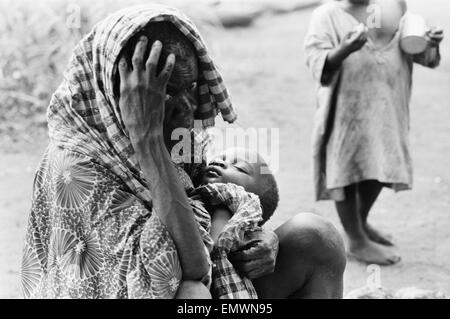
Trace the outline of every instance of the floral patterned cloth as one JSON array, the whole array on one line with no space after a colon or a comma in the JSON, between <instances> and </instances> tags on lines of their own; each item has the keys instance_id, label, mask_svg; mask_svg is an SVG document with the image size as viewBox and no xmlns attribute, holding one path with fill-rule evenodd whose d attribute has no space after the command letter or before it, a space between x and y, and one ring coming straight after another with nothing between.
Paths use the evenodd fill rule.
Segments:
<instances>
[{"instance_id":1,"label":"floral patterned cloth","mask_svg":"<svg viewBox=\"0 0 450 319\"><path fill-rule=\"evenodd\" d=\"M144 203L131 192L118 177L105 168L83 155L50 145L45 153L35 178L32 208L26 238L22 267L22 284L24 296L30 298L173 298L177 290L182 274L176 248L166 228ZM197 219L206 248L211 252L213 243L209 235L210 218L208 213L200 202L191 200L191 205ZM189 189L189 176L182 176L182 180ZM180 174L187 174L180 169Z\"/></svg>"},{"instance_id":2,"label":"floral patterned cloth","mask_svg":"<svg viewBox=\"0 0 450 319\"><path fill-rule=\"evenodd\" d=\"M125 9L110 16L98 24L76 47L64 76L64 80L53 96L48 109L50 143L38 168L34 183L32 205L26 236L22 266L22 284L24 296L34 298L174 298L181 276L181 271L175 246L165 227L152 212L151 195L145 179L135 158L133 149L124 128L113 94L113 82L117 58L121 50L130 38L150 22L170 21L195 45L200 62L199 71L200 105L195 117L202 119L205 127L212 125L215 115L220 111L226 121L232 122L236 118L221 77L207 53L206 47L192 22L176 10L158 5L148 5ZM212 250L212 242L209 236L209 215L200 202L191 201L207 251ZM192 181L181 168L179 174L187 189L192 189Z\"/></svg>"}]
</instances>

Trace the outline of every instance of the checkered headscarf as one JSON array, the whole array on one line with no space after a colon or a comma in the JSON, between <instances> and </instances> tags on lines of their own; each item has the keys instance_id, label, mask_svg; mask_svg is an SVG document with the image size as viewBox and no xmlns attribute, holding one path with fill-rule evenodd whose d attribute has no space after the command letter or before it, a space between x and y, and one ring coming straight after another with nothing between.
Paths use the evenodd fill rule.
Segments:
<instances>
[{"instance_id":1,"label":"checkered headscarf","mask_svg":"<svg viewBox=\"0 0 450 319\"><path fill-rule=\"evenodd\" d=\"M76 47L64 75L64 80L52 97L48 111L49 135L53 145L86 155L115 173L130 189L134 194L146 202L151 200L149 191L136 159L129 139L125 133L119 107L114 100L113 89L114 78L118 56L131 37L140 31L151 22L167 21L172 23L194 44L199 62L199 106L195 115L196 119L202 119L204 128L214 125L214 118L220 112L224 120L231 123L236 119L228 94L220 74L208 54L206 46L193 23L179 11L161 5L149 4L149 5L130 7L111 15L96 25L93 29Z\"/></svg>"}]
</instances>

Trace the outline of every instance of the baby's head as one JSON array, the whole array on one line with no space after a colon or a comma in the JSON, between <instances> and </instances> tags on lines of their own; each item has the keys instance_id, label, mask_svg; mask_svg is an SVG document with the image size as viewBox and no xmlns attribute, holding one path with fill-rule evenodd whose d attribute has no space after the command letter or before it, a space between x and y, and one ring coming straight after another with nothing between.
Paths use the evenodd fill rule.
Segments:
<instances>
[{"instance_id":1,"label":"baby's head","mask_svg":"<svg viewBox=\"0 0 450 319\"><path fill-rule=\"evenodd\" d=\"M214 158L205 169L202 179L202 184L217 183L232 183L243 187L246 191L258 195L261 203L263 214L263 222L267 221L273 214L279 202L279 196L277 184L273 175L269 170L267 164L259 154L245 149L231 148L226 151L222 154Z\"/></svg>"}]
</instances>

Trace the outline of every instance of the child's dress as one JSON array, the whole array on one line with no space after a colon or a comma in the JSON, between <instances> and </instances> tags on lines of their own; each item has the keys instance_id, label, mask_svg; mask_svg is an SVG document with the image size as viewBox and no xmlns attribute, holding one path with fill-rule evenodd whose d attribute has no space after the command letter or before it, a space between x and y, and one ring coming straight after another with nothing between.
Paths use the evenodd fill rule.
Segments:
<instances>
[{"instance_id":1,"label":"child's dress","mask_svg":"<svg viewBox=\"0 0 450 319\"><path fill-rule=\"evenodd\" d=\"M318 105L313 136L313 143L316 195L317 199L328 199L341 200L346 199L342 188L366 180L376 180L397 191L412 188L412 164L408 137L409 129L409 105L411 94L413 61L431 67L437 66L439 59L438 50L429 49L423 54L416 56L405 55L399 46L400 32L396 33L390 42L382 48L376 48L370 39L362 49L351 54L343 63L339 71L329 79L322 73L328 53L339 45L343 38L360 23L335 2L317 8L312 17L310 29L305 41L307 63L315 78L320 84L318 95Z\"/></svg>"}]
</instances>

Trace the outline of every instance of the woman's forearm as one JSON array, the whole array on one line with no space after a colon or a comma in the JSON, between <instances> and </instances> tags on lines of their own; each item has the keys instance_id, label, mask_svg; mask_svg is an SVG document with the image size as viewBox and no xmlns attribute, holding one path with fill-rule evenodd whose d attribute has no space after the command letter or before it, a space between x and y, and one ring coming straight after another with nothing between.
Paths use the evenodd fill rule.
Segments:
<instances>
[{"instance_id":1,"label":"woman's forearm","mask_svg":"<svg viewBox=\"0 0 450 319\"><path fill-rule=\"evenodd\" d=\"M142 170L146 178L149 182L152 196L153 208L156 213L166 226L177 248L183 272L184 279L189 280L199 280L207 274L209 267L203 242L194 215L186 194L173 163L161 137L152 137L148 139L141 139L134 144L136 148L136 154Z\"/></svg>"}]
</instances>

